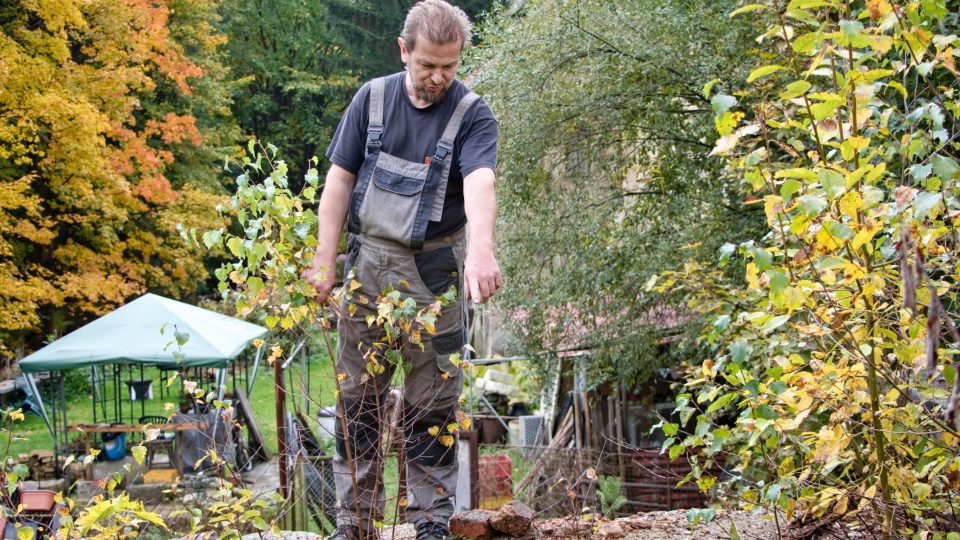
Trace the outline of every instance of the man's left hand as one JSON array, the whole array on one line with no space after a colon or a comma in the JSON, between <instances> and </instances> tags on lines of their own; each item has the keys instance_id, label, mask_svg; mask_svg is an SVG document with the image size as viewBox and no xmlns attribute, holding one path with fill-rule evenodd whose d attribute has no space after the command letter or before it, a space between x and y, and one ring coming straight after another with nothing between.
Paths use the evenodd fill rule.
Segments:
<instances>
[{"instance_id":1,"label":"man's left hand","mask_svg":"<svg viewBox=\"0 0 960 540\"><path fill-rule=\"evenodd\" d=\"M476 303L485 303L502 285L502 280L500 268L492 252L478 253L473 250L468 250L465 265L465 286L468 299L472 299Z\"/></svg>"}]
</instances>

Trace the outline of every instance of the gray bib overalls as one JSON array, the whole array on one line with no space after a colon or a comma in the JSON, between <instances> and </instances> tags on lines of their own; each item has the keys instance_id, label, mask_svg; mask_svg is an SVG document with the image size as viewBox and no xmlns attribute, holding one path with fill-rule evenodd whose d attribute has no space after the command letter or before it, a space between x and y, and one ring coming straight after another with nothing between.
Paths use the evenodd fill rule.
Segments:
<instances>
[{"instance_id":1,"label":"gray bib overalls","mask_svg":"<svg viewBox=\"0 0 960 540\"><path fill-rule=\"evenodd\" d=\"M357 182L353 192L348 214L348 231L352 233L392 240L413 249L422 249L429 221L437 222L441 219L451 165L454 141L466 113L479 96L471 91L461 99L446 126L429 164L408 161L381 150L381 137L383 133L384 77L372 81L371 86L365 159L357 175Z\"/></svg>"},{"instance_id":2,"label":"gray bib overalls","mask_svg":"<svg viewBox=\"0 0 960 540\"><path fill-rule=\"evenodd\" d=\"M464 231L425 241L428 223L441 220L456 135L466 113L479 96L471 92L461 99L447 123L429 163L413 163L381 150L381 135L392 126L383 126L384 82L382 78L371 82L366 150L350 202L347 222L351 238L347 264L360 284L352 297L372 299L363 305L357 300L344 300L338 331L337 373L345 378L339 383L347 434L339 421L335 425L337 449L333 460L337 495L337 522L344 524L364 523L365 530L382 519L385 501L382 477L384 446L381 439L386 422L385 407L396 366L384 362L385 372L372 375L367 368L370 351L383 341L383 329L366 323L366 317L378 313L374 300L389 286L416 301L418 309L427 306L451 286L457 287L457 302L444 307L436 323L436 334L423 336L422 347L408 343L403 352L405 371L399 416L406 462L407 520L416 523L424 520L446 522L452 514L458 467L456 444L449 445L448 425L455 424L463 382L462 367L450 359L466 342L463 287ZM347 460L347 443L352 461Z\"/></svg>"}]
</instances>

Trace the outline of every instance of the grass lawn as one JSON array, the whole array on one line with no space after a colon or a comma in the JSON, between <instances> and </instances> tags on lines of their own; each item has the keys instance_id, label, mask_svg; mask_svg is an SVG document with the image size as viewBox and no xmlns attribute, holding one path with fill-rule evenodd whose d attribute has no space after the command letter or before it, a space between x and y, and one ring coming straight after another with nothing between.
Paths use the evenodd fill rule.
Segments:
<instances>
[{"instance_id":1,"label":"grass lawn","mask_svg":"<svg viewBox=\"0 0 960 540\"><path fill-rule=\"evenodd\" d=\"M315 418L320 406L331 406L335 403L332 365L322 339L318 335L310 347L308 355L309 375L303 378L299 362L291 363L284 378L287 389L287 411L293 411L295 406L305 413L309 401L309 418ZM266 442L274 456L277 450L277 437L274 368L263 362L250 396L250 404ZM0 440L0 457L12 456L38 449L53 449L53 439L42 419L38 416L27 413L23 422L16 422L11 426L13 431ZM144 414L165 415L165 403L176 403L180 387L180 381L175 382L165 390L165 399L160 398L159 386L167 381L161 381L157 368L145 368L144 378L154 380L153 390L154 398L143 403ZM93 423L92 399L88 392L68 399L67 406L68 424ZM393 521L398 484L397 463L394 455L386 459L384 475L387 493L386 524ZM133 416L139 418L142 405L138 402L133 404ZM130 416L130 401L125 399L122 403L126 417ZM112 400L108 400L108 413L112 405ZM135 368L134 373L139 378L139 370ZM310 521L310 527L316 526ZM329 449L332 453L332 443Z\"/></svg>"}]
</instances>

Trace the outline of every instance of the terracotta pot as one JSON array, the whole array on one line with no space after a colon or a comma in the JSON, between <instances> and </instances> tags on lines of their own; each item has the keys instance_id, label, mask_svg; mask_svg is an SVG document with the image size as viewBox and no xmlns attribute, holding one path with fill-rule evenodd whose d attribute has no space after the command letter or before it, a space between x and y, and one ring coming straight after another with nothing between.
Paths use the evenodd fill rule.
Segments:
<instances>
[{"instance_id":1,"label":"terracotta pot","mask_svg":"<svg viewBox=\"0 0 960 540\"><path fill-rule=\"evenodd\" d=\"M48 512L52 510L55 502L55 492L50 490L23 490L20 495L22 504L25 511L32 512Z\"/></svg>"}]
</instances>

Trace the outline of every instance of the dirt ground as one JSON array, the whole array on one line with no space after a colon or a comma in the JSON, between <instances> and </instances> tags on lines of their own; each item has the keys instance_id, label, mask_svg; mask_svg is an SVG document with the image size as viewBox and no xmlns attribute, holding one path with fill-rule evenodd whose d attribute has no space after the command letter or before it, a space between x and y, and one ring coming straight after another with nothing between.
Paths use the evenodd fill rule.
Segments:
<instances>
[{"instance_id":1,"label":"dirt ground","mask_svg":"<svg viewBox=\"0 0 960 540\"><path fill-rule=\"evenodd\" d=\"M778 538L790 538L793 531L781 521L779 531L771 516L736 510L719 510L711 523L699 525L691 529L688 524L683 509L673 511L651 512L620 518L616 521L623 536L604 536L605 532L613 532L601 523L585 523L563 518L536 521L532 530L525 538L529 540L552 539L556 540L618 538L628 540L726 540L731 538L731 526L735 526L740 539L747 540L774 540ZM837 539L860 540L875 538L866 527L856 524L848 524L841 527L837 525L822 531L814 537L818 540ZM380 531L380 540L415 540L416 533L412 525L404 524L392 529L386 528ZM282 540L322 540L321 536L311 533L284 532ZM249 540L261 540L257 535L249 535ZM267 535L268 540L274 540L273 536ZM502 540L510 537L497 537Z\"/></svg>"},{"instance_id":2,"label":"dirt ground","mask_svg":"<svg viewBox=\"0 0 960 540\"><path fill-rule=\"evenodd\" d=\"M720 510L710 524L701 523L692 529L688 523L685 510L670 511L644 513L615 520L624 534L623 538L630 540L680 540L725 539L730 538L731 525L735 526L741 539L760 539L767 540L777 538L776 524L762 516L750 512ZM577 537L578 531L581 538L602 538L611 528L602 524L580 524L580 531L572 530L570 520L557 519L537 523L539 538L564 538Z\"/></svg>"},{"instance_id":3,"label":"dirt ground","mask_svg":"<svg viewBox=\"0 0 960 540\"><path fill-rule=\"evenodd\" d=\"M735 524L741 539L768 540L777 538L776 527L774 523L750 512L721 510L710 524L702 524L691 530L686 519L685 510L662 512L651 512L623 518L617 520L623 535L618 537L629 540L678 540L729 539L731 523ZM545 520L536 520L533 531L525 538L532 539L566 539L580 538L585 539L604 538L604 526L596 523L582 522L561 518ZM394 532L389 529L381 530L381 540L414 540L415 532L410 525L397 526Z\"/></svg>"},{"instance_id":4,"label":"dirt ground","mask_svg":"<svg viewBox=\"0 0 960 540\"><path fill-rule=\"evenodd\" d=\"M718 510L713 520L708 524L701 523L692 529L688 524L685 510L642 513L616 520L624 534L622 538L629 540L726 540L731 538L731 530L734 526L739 538L757 540L792 539L795 534L815 540L877 540L881 538L876 534L877 526L858 522L832 523L814 530L809 525L802 531L794 529L782 519L777 524L772 515L738 510ZM577 538L576 534L569 525L570 520L559 520L536 521L537 533L536 538ZM582 524L579 538L603 538L604 525L588 527ZM558 522L568 524L565 529Z\"/></svg>"}]
</instances>

